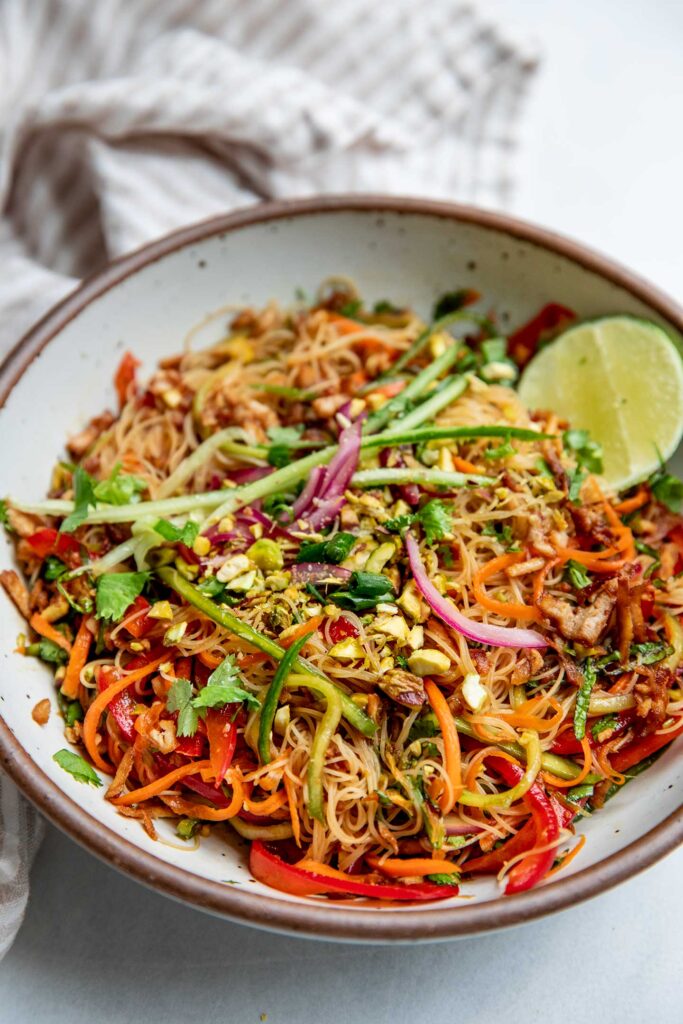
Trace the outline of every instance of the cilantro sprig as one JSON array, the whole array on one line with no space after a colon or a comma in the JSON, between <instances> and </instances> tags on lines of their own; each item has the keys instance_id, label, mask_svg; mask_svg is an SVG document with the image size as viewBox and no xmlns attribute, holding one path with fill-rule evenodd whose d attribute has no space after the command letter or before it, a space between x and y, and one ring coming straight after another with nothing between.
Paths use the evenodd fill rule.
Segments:
<instances>
[{"instance_id":1,"label":"cilantro sprig","mask_svg":"<svg viewBox=\"0 0 683 1024\"><path fill-rule=\"evenodd\" d=\"M404 514L386 521L383 525L388 531L403 534L405 530L417 523L422 526L427 543L432 544L443 539L452 529L452 511L441 499L432 499L417 512Z\"/></svg>"},{"instance_id":2,"label":"cilantro sprig","mask_svg":"<svg viewBox=\"0 0 683 1024\"><path fill-rule=\"evenodd\" d=\"M183 678L176 679L168 691L166 703L168 711L178 713L176 735L183 737L193 736L196 732L200 718L211 708L219 709L231 704L247 703L248 708L256 709L260 707L260 703L254 695L242 687L239 680L239 672L234 655L228 655L208 678L207 683L195 696L191 682Z\"/></svg>"},{"instance_id":3,"label":"cilantro sprig","mask_svg":"<svg viewBox=\"0 0 683 1024\"><path fill-rule=\"evenodd\" d=\"M563 443L565 448L573 453L577 463L576 468L569 472L569 500L576 503L579 501L581 488L588 474L600 474L603 470L603 453L602 446L591 438L589 431L582 429L569 429L563 433Z\"/></svg>"},{"instance_id":4,"label":"cilantro sprig","mask_svg":"<svg viewBox=\"0 0 683 1024\"><path fill-rule=\"evenodd\" d=\"M115 622L120 621L131 604L141 593L149 577L149 572L127 572L125 573L107 573L98 577L96 585L96 618Z\"/></svg>"},{"instance_id":5,"label":"cilantro sprig","mask_svg":"<svg viewBox=\"0 0 683 1024\"><path fill-rule=\"evenodd\" d=\"M84 758L65 748L59 751L53 755L53 760L62 768L70 774L77 781L98 787L102 786L102 781L93 768Z\"/></svg>"}]
</instances>

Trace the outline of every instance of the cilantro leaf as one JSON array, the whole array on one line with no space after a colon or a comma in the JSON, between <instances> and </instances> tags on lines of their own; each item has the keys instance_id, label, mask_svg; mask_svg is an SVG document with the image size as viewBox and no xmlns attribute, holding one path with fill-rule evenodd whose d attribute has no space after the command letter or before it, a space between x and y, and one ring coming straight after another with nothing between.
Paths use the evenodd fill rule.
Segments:
<instances>
[{"instance_id":1,"label":"cilantro leaf","mask_svg":"<svg viewBox=\"0 0 683 1024\"><path fill-rule=\"evenodd\" d=\"M443 539L446 534L450 532L452 524L452 512L440 499L433 499L423 506L417 514L417 519L422 525L427 543L432 544L437 540Z\"/></svg>"},{"instance_id":2,"label":"cilantro leaf","mask_svg":"<svg viewBox=\"0 0 683 1024\"><path fill-rule=\"evenodd\" d=\"M62 749L53 755L53 760L62 768L74 777L77 781L93 785L98 787L102 785L102 781L93 768L84 758L67 749Z\"/></svg>"},{"instance_id":3,"label":"cilantro leaf","mask_svg":"<svg viewBox=\"0 0 683 1024\"><path fill-rule=\"evenodd\" d=\"M77 466L73 474L74 498L74 510L63 522L60 529L63 533L73 532L86 519L89 507L96 505L95 484L93 479L82 467Z\"/></svg>"},{"instance_id":4,"label":"cilantro leaf","mask_svg":"<svg viewBox=\"0 0 683 1024\"><path fill-rule=\"evenodd\" d=\"M67 567L59 558L54 555L48 555L45 559L43 565L43 574L46 581L56 581L63 573L67 571Z\"/></svg>"},{"instance_id":5,"label":"cilantro leaf","mask_svg":"<svg viewBox=\"0 0 683 1024\"><path fill-rule=\"evenodd\" d=\"M281 427L270 427L267 432L269 438L272 443L268 450L267 457L269 464L277 468L283 468L291 459L292 449L295 449L303 431L303 424L295 426Z\"/></svg>"},{"instance_id":6,"label":"cilantro leaf","mask_svg":"<svg viewBox=\"0 0 683 1024\"><path fill-rule=\"evenodd\" d=\"M279 523L287 523L291 522L293 518L292 509L293 496L281 493L276 493L266 496L263 500L262 506L264 513Z\"/></svg>"},{"instance_id":7,"label":"cilantro leaf","mask_svg":"<svg viewBox=\"0 0 683 1024\"><path fill-rule=\"evenodd\" d=\"M191 547L199 534L199 525L189 519L182 527L177 527L170 522L164 519L159 519L155 524L153 528L155 532L162 536L165 540L173 543L178 542L183 544L188 547Z\"/></svg>"},{"instance_id":8,"label":"cilantro leaf","mask_svg":"<svg viewBox=\"0 0 683 1024\"><path fill-rule=\"evenodd\" d=\"M176 732L177 736L184 737L194 736L197 728L199 717L197 712L192 703L192 685L190 680L179 678L174 681L167 694L166 705L169 711L178 713Z\"/></svg>"},{"instance_id":9,"label":"cilantro leaf","mask_svg":"<svg viewBox=\"0 0 683 1024\"><path fill-rule=\"evenodd\" d=\"M683 506L683 481L665 471L664 465L660 467L651 477L648 482L653 495L657 501L676 514L680 513Z\"/></svg>"},{"instance_id":10,"label":"cilantro leaf","mask_svg":"<svg viewBox=\"0 0 683 1024\"><path fill-rule=\"evenodd\" d=\"M441 540L450 532L452 525L452 512L444 502L439 499L432 499L418 511L414 513L407 513L389 520L383 524L388 531L401 533L415 523L419 523L423 528L427 542L432 545L436 540Z\"/></svg>"},{"instance_id":11,"label":"cilantro leaf","mask_svg":"<svg viewBox=\"0 0 683 1024\"><path fill-rule=\"evenodd\" d=\"M123 505L140 501L140 496L147 488L147 482L141 478L121 473L122 465L117 463L108 478L95 484L94 489L95 498L99 501L116 505Z\"/></svg>"},{"instance_id":12,"label":"cilantro leaf","mask_svg":"<svg viewBox=\"0 0 683 1024\"><path fill-rule=\"evenodd\" d=\"M513 552L521 550L519 542L514 539L511 524L500 524L493 521L487 521L482 529L482 535L495 537L501 544L505 545L507 551Z\"/></svg>"},{"instance_id":13,"label":"cilantro leaf","mask_svg":"<svg viewBox=\"0 0 683 1024\"><path fill-rule=\"evenodd\" d=\"M297 563L308 562L316 562L330 564L339 564L348 556L356 540L353 534L340 531L328 540L317 543L306 542L302 544L296 559Z\"/></svg>"},{"instance_id":14,"label":"cilantro leaf","mask_svg":"<svg viewBox=\"0 0 683 1024\"><path fill-rule=\"evenodd\" d=\"M591 582L584 566L580 563L571 559L567 562L564 574L565 581L571 584L576 589L583 589L589 586Z\"/></svg>"},{"instance_id":15,"label":"cilantro leaf","mask_svg":"<svg viewBox=\"0 0 683 1024\"><path fill-rule=\"evenodd\" d=\"M194 700L193 705L197 708L221 706L225 704L246 702L250 708L256 709L260 707L260 703L253 694L241 687L239 683L239 671L234 655L228 655L209 677L205 686Z\"/></svg>"},{"instance_id":16,"label":"cilantro leaf","mask_svg":"<svg viewBox=\"0 0 683 1024\"><path fill-rule=\"evenodd\" d=\"M599 443L591 439L588 431L581 429L569 429L563 433L563 443L565 448L575 453L577 460L578 467L590 473L600 474L603 470L603 463L602 458L603 454L602 447Z\"/></svg>"},{"instance_id":17,"label":"cilantro leaf","mask_svg":"<svg viewBox=\"0 0 683 1024\"><path fill-rule=\"evenodd\" d=\"M126 573L107 573L97 578L96 586L96 617L116 622L120 621L131 604L141 593L149 576L149 572L128 572Z\"/></svg>"},{"instance_id":18,"label":"cilantro leaf","mask_svg":"<svg viewBox=\"0 0 683 1024\"><path fill-rule=\"evenodd\" d=\"M579 502L581 488L587 475L581 468L577 467L576 469L569 471L568 475L569 485L568 497L570 501L575 503Z\"/></svg>"},{"instance_id":19,"label":"cilantro leaf","mask_svg":"<svg viewBox=\"0 0 683 1024\"><path fill-rule=\"evenodd\" d=\"M343 316L350 318L355 318L362 308L363 304L361 299L354 299L349 301L339 308L339 313Z\"/></svg>"},{"instance_id":20,"label":"cilantro leaf","mask_svg":"<svg viewBox=\"0 0 683 1024\"><path fill-rule=\"evenodd\" d=\"M428 880L435 884L440 885L454 886L459 884L460 880L460 874L454 871L452 874L448 873L434 873L426 876Z\"/></svg>"}]
</instances>

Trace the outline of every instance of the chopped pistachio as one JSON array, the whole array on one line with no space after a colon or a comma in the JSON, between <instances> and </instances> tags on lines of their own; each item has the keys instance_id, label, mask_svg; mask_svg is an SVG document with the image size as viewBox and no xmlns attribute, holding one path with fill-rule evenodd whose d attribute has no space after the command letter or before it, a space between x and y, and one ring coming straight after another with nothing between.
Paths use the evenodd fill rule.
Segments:
<instances>
[{"instance_id":1,"label":"chopped pistachio","mask_svg":"<svg viewBox=\"0 0 683 1024\"><path fill-rule=\"evenodd\" d=\"M255 523L249 526L249 531L256 540L259 540L263 535L263 525L260 523Z\"/></svg>"},{"instance_id":2,"label":"chopped pistachio","mask_svg":"<svg viewBox=\"0 0 683 1024\"><path fill-rule=\"evenodd\" d=\"M425 613L425 607L417 590L414 581L410 580L406 585L396 603L411 619L418 621L422 621L428 617Z\"/></svg>"},{"instance_id":3,"label":"chopped pistachio","mask_svg":"<svg viewBox=\"0 0 683 1024\"><path fill-rule=\"evenodd\" d=\"M276 712L273 723L273 730L277 735L284 736L290 721L291 714L290 711L290 705L287 704L280 707Z\"/></svg>"},{"instance_id":4,"label":"chopped pistachio","mask_svg":"<svg viewBox=\"0 0 683 1024\"><path fill-rule=\"evenodd\" d=\"M436 649L423 649L412 653L408 659L408 664L410 671L419 676L425 676L442 674L448 671L451 665L450 659L442 652Z\"/></svg>"},{"instance_id":5,"label":"chopped pistachio","mask_svg":"<svg viewBox=\"0 0 683 1024\"><path fill-rule=\"evenodd\" d=\"M261 538L251 545L247 552L248 557L261 569L267 571L274 571L282 569L284 562L283 552L280 546L276 541L265 538Z\"/></svg>"},{"instance_id":6,"label":"chopped pistachio","mask_svg":"<svg viewBox=\"0 0 683 1024\"><path fill-rule=\"evenodd\" d=\"M381 544L374 549L369 556L365 564L364 571L375 573L380 573L387 563L393 556L396 550L394 542L388 541Z\"/></svg>"},{"instance_id":7,"label":"chopped pistachio","mask_svg":"<svg viewBox=\"0 0 683 1024\"><path fill-rule=\"evenodd\" d=\"M129 645L130 649L136 653L145 650L144 644L138 641L132 641Z\"/></svg>"},{"instance_id":8,"label":"chopped pistachio","mask_svg":"<svg viewBox=\"0 0 683 1024\"><path fill-rule=\"evenodd\" d=\"M148 611L147 613L147 617L155 619L162 619L173 620L174 608L168 600L163 600L154 603Z\"/></svg>"},{"instance_id":9,"label":"chopped pistachio","mask_svg":"<svg viewBox=\"0 0 683 1024\"><path fill-rule=\"evenodd\" d=\"M364 647L359 640L354 638L347 638L335 644L329 649L328 654L335 659L343 661L350 661L363 659L365 655Z\"/></svg>"},{"instance_id":10,"label":"chopped pistachio","mask_svg":"<svg viewBox=\"0 0 683 1024\"><path fill-rule=\"evenodd\" d=\"M251 567L251 563L248 557L244 554L237 554L227 559L219 569L217 573L217 578L220 582L227 583L248 571Z\"/></svg>"},{"instance_id":11,"label":"chopped pistachio","mask_svg":"<svg viewBox=\"0 0 683 1024\"><path fill-rule=\"evenodd\" d=\"M195 539L192 546L192 549L194 553L201 557L207 555L211 548L211 541L207 537L199 535Z\"/></svg>"},{"instance_id":12,"label":"chopped pistachio","mask_svg":"<svg viewBox=\"0 0 683 1024\"><path fill-rule=\"evenodd\" d=\"M393 657L387 655L382 657L379 664L379 674L381 675L393 669L395 663Z\"/></svg>"},{"instance_id":13,"label":"chopped pistachio","mask_svg":"<svg viewBox=\"0 0 683 1024\"><path fill-rule=\"evenodd\" d=\"M429 350L433 359L440 357L446 350L449 344L451 344L452 340L450 336L444 332L436 332L429 338Z\"/></svg>"},{"instance_id":14,"label":"chopped pistachio","mask_svg":"<svg viewBox=\"0 0 683 1024\"><path fill-rule=\"evenodd\" d=\"M464 679L461 690L462 696L466 703L472 711L477 712L481 711L487 702L488 696L487 690L481 683L479 674L475 673L468 673Z\"/></svg>"},{"instance_id":15,"label":"chopped pistachio","mask_svg":"<svg viewBox=\"0 0 683 1024\"><path fill-rule=\"evenodd\" d=\"M221 519L218 525L218 532L221 533L228 532L232 530L234 526L235 522L234 517L229 515Z\"/></svg>"},{"instance_id":16,"label":"chopped pistachio","mask_svg":"<svg viewBox=\"0 0 683 1024\"><path fill-rule=\"evenodd\" d=\"M366 408L366 403L364 399L358 398L354 398L351 402L349 410L349 413L352 420L356 419Z\"/></svg>"},{"instance_id":17,"label":"chopped pistachio","mask_svg":"<svg viewBox=\"0 0 683 1024\"><path fill-rule=\"evenodd\" d=\"M399 499L394 504L391 511L394 518L411 513L411 508L405 500Z\"/></svg>"},{"instance_id":18,"label":"chopped pistachio","mask_svg":"<svg viewBox=\"0 0 683 1024\"><path fill-rule=\"evenodd\" d=\"M164 633L163 642L164 646L172 646L178 642L184 635L187 629L187 621L183 621L172 626Z\"/></svg>"},{"instance_id":19,"label":"chopped pistachio","mask_svg":"<svg viewBox=\"0 0 683 1024\"><path fill-rule=\"evenodd\" d=\"M408 641L409 629L405 619L399 614L389 616L383 615L377 617L373 625L375 631L383 633L396 639L400 642L404 643Z\"/></svg>"},{"instance_id":20,"label":"chopped pistachio","mask_svg":"<svg viewBox=\"0 0 683 1024\"><path fill-rule=\"evenodd\" d=\"M376 411L384 405L388 400L386 396L378 392L373 392L369 394L368 393L366 401L372 410Z\"/></svg>"},{"instance_id":21,"label":"chopped pistachio","mask_svg":"<svg viewBox=\"0 0 683 1024\"><path fill-rule=\"evenodd\" d=\"M487 382L504 381L514 381L518 374L517 368L509 363L494 361L487 364L481 371L482 375Z\"/></svg>"},{"instance_id":22,"label":"chopped pistachio","mask_svg":"<svg viewBox=\"0 0 683 1024\"><path fill-rule=\"evenodd\" d=\"M423 647L424 643L424 629L422 625L414 625L409 632L408 642L411 648L416 651Z\"/></svg>"},{"instance_id":23,"label":"chopped pistachio","mask_svg":"<svg viewBox=\"0 0 683 1024\"><path fill-rule=\"evenodd\" d=\"M174 559L174 564L179 573L187 579L193 579L199 574L200 566L186 562L182 557L178 556Z\"/></svg>"},{"instance_id":24,"label":"chopped pistachio","mask_svg":"<svg viewBox=\"0 0 683 1024\"><path fill-rule=\"evenodd\" d=\"M453 472L455 468L450 450L446 447L441 447L438 456L438 468L443 471L449 472Z\"/></svg>"},{"instance_id":25,"label":"chopped pistachio","mask_svg":"<svg viewBox=\"0 0 683 1024\"><path fill-rule=\"evenodd\" d=\"M176 409L181 403L182 405L183 398L182 394L178 388L170 388L162 393L162 398L166 406L171 409Z\"/></svg>"},{"instance_id":26,"label":"chopped pistachio","mask_svg":"<svg viewBox=\"0 0 683 1024\"><path fill-rule=\"evenodd\" d=\"M289 585L291 578L291 573L287 572L277 572L267 576L265 579L265 586L272 591L277 592L285 590Z\"/></svg>"},{"instance_id":27,"label":"chopped pistachio","mask_svg":"<svg viewBox=\"0 0 683 1024\"><path fill-rule=\"evenodd\" d=\"M257 570L251 570L230 580L227 587L232 591L241 592L245 593L254 587L257 579Z\"/></svg>"},{"instance_id":28,"label":"chopped pistachio","mask_svg":"<svg viewBox=\"0 0 683 1024\"><path fill-rule=\"evenodd\" d=\"M376 609L378 613L382 613L392 615L398 614L398 606L394 603L385 603L381 602L376 605Z\"/></svg>"}]
</instances>

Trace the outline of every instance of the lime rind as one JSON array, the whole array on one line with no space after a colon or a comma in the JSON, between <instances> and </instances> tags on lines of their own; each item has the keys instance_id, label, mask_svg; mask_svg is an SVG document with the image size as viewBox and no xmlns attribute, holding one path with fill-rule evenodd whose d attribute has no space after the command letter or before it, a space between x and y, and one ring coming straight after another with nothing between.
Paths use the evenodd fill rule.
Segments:
<instances>
[{"instance_id":1,"label":"lime rind","mask_svg":"<svg viewBox=\"0 0 683 1024\"><path fill-rule=\"evenodd\" d=\"M639 317L621 315L601 317L573 325L534 357L525 370L519 385L520 398L528 407L550 409L576 427L588 429L604 450L604 481L612 489L621 490L648 477L658 466L661 458L667 459L675 452L683 433L683 362L678 346L663 326Z\"/></svg>"}]
</instances>

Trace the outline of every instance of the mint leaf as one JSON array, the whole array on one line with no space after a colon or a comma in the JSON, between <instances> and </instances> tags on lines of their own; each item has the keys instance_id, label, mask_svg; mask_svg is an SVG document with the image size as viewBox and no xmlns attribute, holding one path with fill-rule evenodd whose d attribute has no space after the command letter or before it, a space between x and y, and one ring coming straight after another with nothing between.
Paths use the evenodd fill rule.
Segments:
<instances>
[{"instance_id":1,"label":"mint leaf","mask_svg":"<svg viewBox=\"0 0 683 1024\"><path fill-rule=\"evenodd\" d=\"M407 513L384 522L383 526L391 532L396 532L401 534L413 524L418 523L422 526L428 544L432 544L442 539L450 532L452 525L452 512L444 502L439 499L432 499L418 511L414 513Z\"/></svg>"},{"instance_id":2,"label":"mint leaf","mask_svg":"<svg viewBox=\"0 0 683 1024\"><path fill-rule=\"evenodd\" d=\"M53 760L62 768L74 777L77 781L93 785L98 787L102 785L102 781L93 768L84 758L67 749L62 749L53 755Z\"/></svg>"},{"instance_id":3,"label":"mint leaf","mask_svg":"<svg viewBox=\"0 0 683 1024\"><path fill-rule=\"evenodd\" d=\"M59 530L66 533L72 532L83 523L87 516L89 507L95 506L96 500L94 488L95 483L92 477L78 465L73 474L74 498L74 511L66 517Z\"/></svg>"},{"instance_id":4,"label":"mint leaf","mask_svg":"<svg viewBox=\"0 0 683 1024\"><path fill-rule=\"evenodd\" d=\"M127 573L108 573L98 577L96 585L96 618L119 622L131 604L141 593L149 576L149 572L129 572Z\"/></svg>"},{"instance_id":5,"label":"mint leaf","mask_svg":"<svg viewBox=\"0 0 683 1024\"><path fill-rule=\"evenodd\" d=\"M94 493L96 499L109 504L122 505L133 503L140 501L140 496L147 488L147 482L141 478L131 475L121 474L122 464L117 463L108 478L95 484Z\"/></svg>"}]
</instances>

